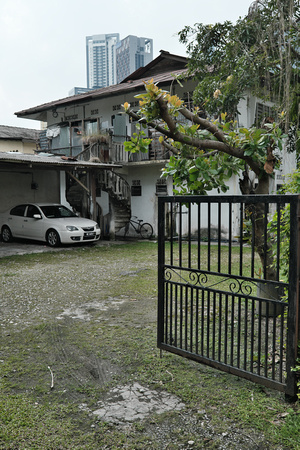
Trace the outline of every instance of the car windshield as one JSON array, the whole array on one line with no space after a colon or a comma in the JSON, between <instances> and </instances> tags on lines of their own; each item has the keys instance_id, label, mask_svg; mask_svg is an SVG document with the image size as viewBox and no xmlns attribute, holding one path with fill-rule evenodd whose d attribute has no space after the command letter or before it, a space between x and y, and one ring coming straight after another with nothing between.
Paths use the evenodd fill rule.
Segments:
<instances>
[{"instance_id":1,"label":"car windshield","mask_svg":"<svg viewBox=\"0 0 300 450\"><path fill-rule=\"evenodd\" d=\"M49 205L45 206L40 207L46 217L51 219L52 218L57 218L74 217L78 217L73 212L64 206L62 205Z\"/></svg>"}]
</instances>

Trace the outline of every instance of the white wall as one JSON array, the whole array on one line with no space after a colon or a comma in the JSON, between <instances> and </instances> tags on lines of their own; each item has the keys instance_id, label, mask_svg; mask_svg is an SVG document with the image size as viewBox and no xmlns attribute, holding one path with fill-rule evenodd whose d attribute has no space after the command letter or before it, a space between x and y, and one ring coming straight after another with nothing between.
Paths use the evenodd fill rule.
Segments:
<instances>
[{"instance_id":1,"label":"white wall","mask_svg":"<svg viewBox=\"0 0 300 450\"><path fill-rule=\"evenodd\" d=\"M25 142L21 140L10 140L0 139L0 151L2 152L6 152L17 151L21 153L32 154L34 154L36 149L36 143L34 142Z\"/></svg>"},{"instance_id":2,"label":"white wall","mask_svg":"<svg viewBox=\"0 0 300 450\"><path fill-rule=\"evenodd\" d=\"M163 162L146 162L138 164L129 164L119 171L131 187L133 180L140 180L142 193L142 196L131 196L131 206L132 216L136 216L137 218L149 223L153 226L154 234L157 234L157 201L156 186L157 180L159 180L161 176L161 170L164 165ZM168 192L170 196L172 193L172 187L171 180L168 181Z\"/></svg>"}]
</instances>

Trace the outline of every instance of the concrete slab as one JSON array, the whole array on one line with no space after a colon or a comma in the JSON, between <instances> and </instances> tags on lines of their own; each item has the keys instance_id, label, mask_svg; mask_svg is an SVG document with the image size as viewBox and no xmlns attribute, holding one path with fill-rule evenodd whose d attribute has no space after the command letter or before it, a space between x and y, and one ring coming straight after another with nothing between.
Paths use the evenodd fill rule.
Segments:
<instances>
[{"instance_id":1,"label":"concrete slab","mask_svg":"<svg viewBox=\"0 0 300 450\"><path fill-rule=\"evenodd\" d=\"M179 398L164 391L160 391L152 390L137 383L132 385L118 386L109 392L104 400L98 402L98 408L92 413L100 419L110 423L123 424L135 422L143 419L147 416L153 413L160 414L168 411L181 410L186 406L181 402Z\"/></svg>"}]
</instances>

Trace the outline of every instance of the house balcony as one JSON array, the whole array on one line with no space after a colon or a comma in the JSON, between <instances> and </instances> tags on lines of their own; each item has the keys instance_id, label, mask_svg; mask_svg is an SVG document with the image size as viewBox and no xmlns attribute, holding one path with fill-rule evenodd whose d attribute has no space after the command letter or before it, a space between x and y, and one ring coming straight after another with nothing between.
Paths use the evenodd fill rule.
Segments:
<instances>
[{"instance_id":1,"label":"house balcony","mask_svg":"<svg viewBox=\"0 0 300 450\"><path fill-rule=\"evenodd\" d=\"M160 161L164 161L170 159L170 152L161 144L159 140L160 134L152 129L149 134L149 136L147 136L151 138L151 143L146 153L139 152L137 153L132 153L125 151L124 145L124 141L131 139L127 136L118 136L112 135L112 138L110 152L110 156L111 160L117 163L126 163L126 164L143 162Z\"/></svg>"},{"instance_id":2,"label":"house balcony","mask_svg":"<svg viewBox=\"0 0 300 450\"><path fill-rule=\"evenodd\" d=\"M130 139L129 136L110 134L109 133L97 136L92 139L88 139L83 137L72 139L70 145L64 145L66 140L60 137L64 135L61 129L60 136L45 143L41 149L56 155L63 155L69 157L74 157L79 160L90 161L97 160L103 163L116 163L125 164L156 161L164 161L170 159L170 152L162 146L159 140L159 134L152 131L150 136L152 140L146 153L132 153L125 151L124 142Z\"/></svg>"},{"instance_id":3,"label":"house balcony","mask_svg":"<svg viewBox=\"0 0 300 450\"><path fill-rule=\"evenodd\" d=\"M123 143L113 142L110 151L110 160L116 163L125 164L135 163L142 162L161 161L170 159L170 152L164 148L160 144L160 147L155 147L151 145L146 153L138 152L140 153L132 153L125 151L124 145Z\"/></svg>"}]
</instances>

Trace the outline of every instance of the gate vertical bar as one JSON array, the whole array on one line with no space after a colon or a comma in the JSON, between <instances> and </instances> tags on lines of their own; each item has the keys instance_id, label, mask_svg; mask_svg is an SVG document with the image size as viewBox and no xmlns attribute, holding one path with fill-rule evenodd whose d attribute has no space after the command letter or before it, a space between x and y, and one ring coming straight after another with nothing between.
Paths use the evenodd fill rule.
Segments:
<instances>
[{"instance_id":1,"label":"gate vertical bar","mask_svg":"<svg viewBox=\"0 0 300 450\"><path fill-rule=\"evenodd\" d=\"M170 204L170 218L171 222L170 227L170 253L169 260L171 265L173 265L173 241L176 229L175 231L174 227L174 222L176 222L176 217L175 212L176 208L174 208L174 204L172 201Z\"/></svg>"},{"instance_id":2,"label":"gate vertical bar","mask_svg":"<svg viewBox=\"0 0 300 450\"><path fill-rule=\"evenodd\" d=\"M198 220L198 227L197 225L198 231L198 235L197 256L197 266L198 270L200 270L201 262L200 264L201 258L201 204L199 201L197 204L197 210L198 216L197 214Z\"/></svg>"},{"instance_id":3,"label":"gate vertical bar","mask_svg":"<svg viewBox=\"0 0 300 450\"><path fill-rule=\"evenodd\" d=\"M208 241L207 246L208 244L207 262L207 270L210 271L211 255L211 203L208 203L207 206L208 209L207 214L207 219Z\"/></svg>"},{"instance_id":4,"label":"gate vertical bar","mask_svg":"<svg viewBox=\"0 0 300 450\"><path fill-rule=\"evenodd\" d=\"M165 302L164 279L165 251L165 204L162 197L158 197L158 309L157 332L157 346L160 347L160 345L163 341L164 335L164 308ZM171 235L171 240L173 238Z\"/></svg>"},{"instance_id":5,"label":"gate vertical bar","mask_svg":"<svg viewBox=\"0 0 300 450\"><path fill-rule=\"evenodd\" d=\"M278 203L277 206L277 249L276 247L277 255L276 274L278 280L280 277L280 231L281 211L281 207L282 205Z\"/></svg>"},{"instance_id":6,"label":"gate vertical bar","mask_svg":"<svg viewBox=\"0 0 300 450\"><path fill-rule=\"evenodd\" d=\"M255 223L252 217L251 220L251 236L252 234L251 243L251 277L254 278L255 276L255 244L256 240Z\"/></svg>"},{"instance_id":7,"label":"gate vertical bar","mask_svg":"<svg viewBox=\"0 0 300 450\"><path fill-rule=\"evenodd\" d=\"M239 241L240 247L240 254L239 259L240 257L239 266L239 275L241 276L243 272L243 230L244 212L244 205L241 201L240 206L240 243Z\"/></svg>"},{"instance_id":8,"label":"gate vertical bar","mask_svg":"<svg viewBox=\"0 0 300 450\"><path fill-rule=\"evenodd\" d=\"M232 266L232 254L231 250L232 242L232 204L230 201L228 204L228 222L229 220L228 228L229 232L228 230L228 273L231 274Z\"/></svg>"},{"instance_id":9,"label":"gate vertical bar","mask_svg":"<svg viewBox=\"0 0 300 450\"><path fill-rule=\"evenodd\" d=\"M268 247L268 241L267 243L268 237L267 227L268 219L268 205L265 201L264 206L264 214L263 218L264 224L264 237L263 235L264 241L264 254L267 255ZM264 274L264 279L268 278L267 277L267 258L265 255L264 262L263 272Z\"/></svg>"},{"instance_id":10,"label":"gate vertical bar","mask_svg":"<svg viewBox=\"0 0 300 450\"><path fill-rule=\"evenodd\" d=\"M188 266L190 269L191 265L191 244L192 246L191 239L191 204L188 209Z\"/></svg>"},{"instance_id":11,"label":"gate vertical bar","mask_svg":"<svg viewBox=\"0 0 300 450\"><path fill-rule=\"evenodd\" d=\"M221 272L221 219L221 203L218 203L218 272Z\"/></svg>"},{"instance_id":12,"label":"gate vertical bar","mask_svg":"<svg viewBox=\"0 0 300 450\"><path fill-rule=\"evenodd\" d=\"M179 266L182 266L182 203L179 203L179 216L178 221L179 219L178 232L178 243L179 261Z\"/></svg>"}]
</instances>

